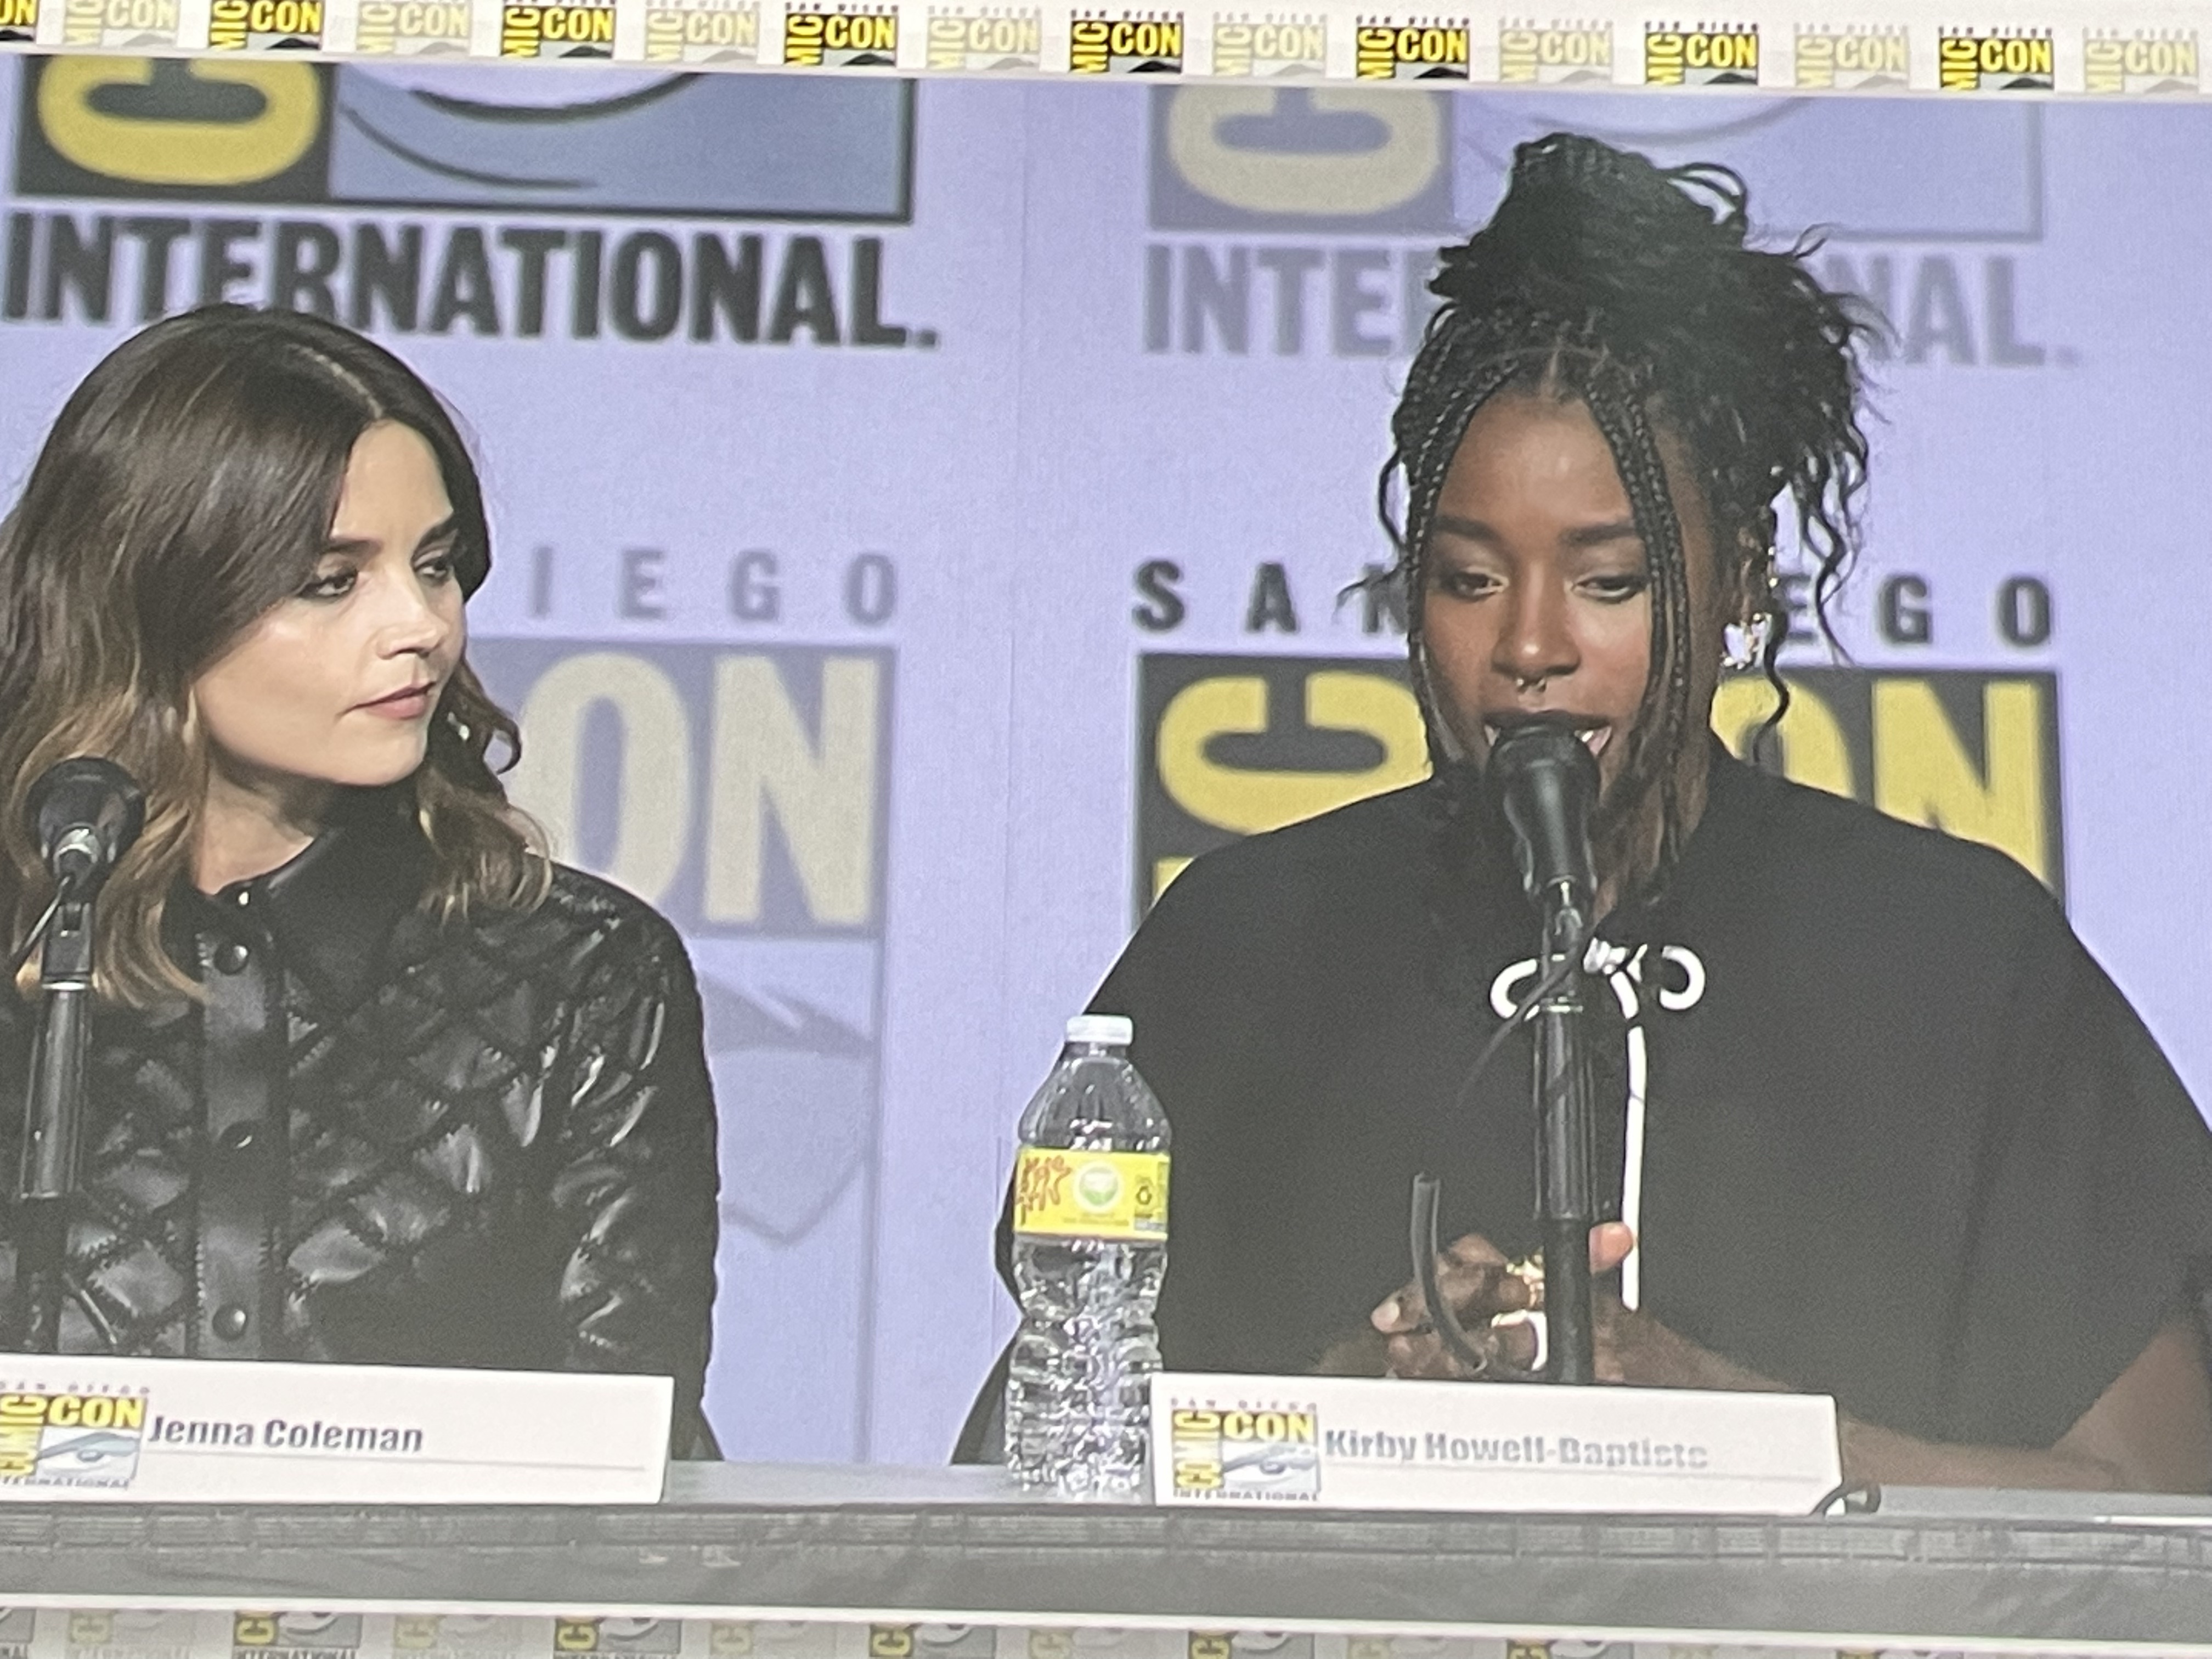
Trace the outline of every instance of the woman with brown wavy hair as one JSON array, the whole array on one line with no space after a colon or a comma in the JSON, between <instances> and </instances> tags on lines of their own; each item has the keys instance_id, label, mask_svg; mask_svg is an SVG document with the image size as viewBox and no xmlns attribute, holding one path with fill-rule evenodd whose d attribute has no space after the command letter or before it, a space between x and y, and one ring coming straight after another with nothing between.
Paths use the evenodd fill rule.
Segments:
<instances>
[{"instance_id":1,"label":"woman with brown wavy hair","mask_svg":"<svg viewBox=\"0 0 2212 1659\"><path fill-rule=\"evenodd\" d=\"M517 732L467 666L465 602L488 574L490 547L477 476L452 420L422 380L382 348L314 317L219 306L156 324L107 356L69 399L0 538L0 910L21 940L53 891L24 821L29 787L52 763L78 754L111 757L144 786L147 825L104 887L79 1188L68 1223L64 1352L655 1372L677 1379L676 1449L711 1450L701 1409L715 1247L715 1131L695 982L674 930L641 902L546 857L531 825L508 806L489 756L518 752ZM28 975L19 995L0 994L0 1100L21 1098L37 1010ZM13 1216L0 1199L0 1331L15 1330ZM0 1110L0 1172L15 1169L21 1123Z\"/></svg>"}]
</instances>

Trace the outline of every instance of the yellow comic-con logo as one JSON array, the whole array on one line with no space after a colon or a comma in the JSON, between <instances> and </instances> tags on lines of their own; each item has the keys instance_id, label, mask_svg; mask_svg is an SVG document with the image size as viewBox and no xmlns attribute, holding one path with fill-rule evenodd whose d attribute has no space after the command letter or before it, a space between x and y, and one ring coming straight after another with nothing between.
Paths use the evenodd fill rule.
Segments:
<instances>
[{"instance_id":1,"label":"yellow comic-con logo","mask_svg":"<svg viewBox=\"0 0 2212 1659\"><path fill-rule=\"evenodd\" d=\"M1363 17L1358 23L1355 36L1355 76L1363 80L1468 80L1471 65L1471 29L1464 19L1434 19L1404 21Z\"/></svg>"},{"instance_id":2,"label":"yellow comic-con logo","mask_svg":"<svg viewBox=\"0 0 2212 1659\"><path fill-rule=\"evenodd\" d=\"M1995 33L1944 32L1938 40L1938 85L1946 91L2050 91L2055 88L2055 55L2052 37L2047 30Z\"/></svg>"},{"instance_id":3,"label":"yellow comic-con logo","mask_svg":"<svg viewBox=\"0 0 2212 1659\"><path fill-rule=\"evenodd\" d=\"M1113 15L1079 12L1071 22L1069 70L1077 74L1180 74L1184 64L1185 27L1182 12Z\"/></svg>"},{"instance_id":4,"label":"yellow comic-con logo","mask_svg":"<svg viewBox=\"0 0 2212 1659\"><path fill-rule=\"evenodd\" d=\"M1655 24L1647 26L1644 41L1644 82L1649 85L1671 86L1753 85L1759 83L1759 37L1756 25L1705 25L1691 27Z\"/></svg>"}]
</instances>

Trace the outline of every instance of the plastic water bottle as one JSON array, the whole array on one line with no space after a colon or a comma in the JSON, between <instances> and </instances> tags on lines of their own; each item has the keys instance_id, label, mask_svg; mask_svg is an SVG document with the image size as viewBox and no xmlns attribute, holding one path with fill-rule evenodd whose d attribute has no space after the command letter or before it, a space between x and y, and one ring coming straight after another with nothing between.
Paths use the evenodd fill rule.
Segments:
<instances>
[{"instance_id":1,"label":"plastic water bottle","mask_svg":"<svg viewBox=\"0 0 2212 1659\"><path fill-rule=\"evenodd\" d=\"M1166 1263L1170 1126L1158 1100L1126 1056L1133 1026L1124 1016L1082 1015L1069 1020L1060 1061L1021 1116L1015 1187L1013 1271L1024 1315L1010 1358L1005 1416L1007 1464L1022 1484L1089 1498L1142 1498L1146 1458L1150 1379L1160 1368L1154 1309Z\"/></svg>"}]
</instances>

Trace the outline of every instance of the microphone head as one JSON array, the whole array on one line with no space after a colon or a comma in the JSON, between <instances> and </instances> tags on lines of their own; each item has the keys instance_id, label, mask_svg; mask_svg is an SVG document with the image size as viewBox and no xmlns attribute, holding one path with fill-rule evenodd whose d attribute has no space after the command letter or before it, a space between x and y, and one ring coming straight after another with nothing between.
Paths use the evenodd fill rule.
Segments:
<instances>
[{"instance_id":1,"label":"microphone head","mask_svg":"<svg viewBox=\"0 0 2212 1659\"><path fill-rule=\"evenodd\" d=\"M1557 721L1531 720L1507 727L1492 745L1484 775L1512 832L1520 869L1528 896L1541 902L1547 894L1561 888L1585 912L1595 899L1596 882L1589 825L1601 787L1597 763L1575 726Z\"/></svg>"},{"instance_id":2,"label":"microphone head","mask_svg":"<svg viewBox=\"0 0 2212 1659\"><path fill-rule=\"evenodd\" d=\"M58 879L74 877L81 885L98 883L134 842L143 826L145 807L143 792L129 774L117 763L99 757L77 757L58 763L35 781L26 800L28 827L42 858Z\"/></svg>"}]
</instances>

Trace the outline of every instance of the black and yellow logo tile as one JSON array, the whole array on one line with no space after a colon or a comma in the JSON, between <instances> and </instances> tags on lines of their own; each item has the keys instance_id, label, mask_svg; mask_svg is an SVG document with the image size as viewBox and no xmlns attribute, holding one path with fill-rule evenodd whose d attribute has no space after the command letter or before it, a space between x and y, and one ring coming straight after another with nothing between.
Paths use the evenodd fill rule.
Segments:
<instances>
[{"instance_id":1,"label":"black and yellow logo tile","mask_svg":"<svg viewBox=\"0 0 2212 1659\"><path fill-rule=\"evenodd\" d=\"M145 1396L20 1390L0 1391L0 1485L127 1487L135 1475L148 1411Z\"/></svg>"},{"instance_id":2,"label":"black and yellow logo tile","mask_svg":"<svg viewBox=\"0 0 2212 1659\"><path fill-rule=\"evenodd\" d=\"M1525 20L1507 20L1499 27L1499 78L1504 83L1552 84L1577 82L1610 82L1613 63L1613 29L1611 22L1538 25Z\"/></svg>"},{"instance_id":3,"label":"black and yellow logo tile","mask_svg":"<svg viewBox=\"0 0 2212 1659\"><path fill-rule=\"evenodd\" d=\"M1328 23L1322 16L1249 18L1239 16L1216 16L1212 37L1212 73L1222 77L1273 78L1322 76L1327 71Z\"/></svg>"},{"instance_id":4,"label":"black and yellow logo tile","mask_svg":"<svg viewBox=\"0 0 2212 1659\"><path fill-rule=\"evenodd\" d=\"M893 10L792 10L785 15L782 62L790 66L842 68L896 66L898 41L898 13Z\"/></svg>"},{"instance_id":5,"label":"black and yellow logo tile","mask_svg":"<svg viewBox=\"0 0 2212 1659\"><path fill-rule=\"evenodd\" d=\"M1139 915L1194 857L1220 846L1419 781L1429 770L1422 721L1401 659L1214 655L1149 653L1139 660L1134 907ZM2064 865L2056 676L2029 671L1804 669L1788 673L1793 699L1772 760L1794 781L1868 803L1906 822L1931 825L2006 852L2063 899ZM1772 706L1764 683L1746 678L1725 682L1714 707L1714 729L1739 754L1746 753Z\"/></svg>"},{"instance_id":6,"label":"black and yellow logo tile","mask_svg":"<svg viewBox=\"0 0 2212 1659\"><path fill-rule=\"evenodd\" d=\"M1644 81L1647 85L1687 87L1721 85L1756 85L1759 76L1759 39L1757 26L1747 25L1686 28L1662 25L1648 25L1644 40Z\"/></svg>"},{"instance_id":7,"label":"black and yellow logo tile","mask_svg":"<svg viewBox=\"0 0 2212 1659\"><path fill-rule=\"evenodd\" d=\"M1180 1407L1170 1413L1170 1464L1176 1495L1196 1498L1263 1496L1278 1500L1316 1499L1321 1490L1317 1413L1310 1408L1218 1408Z\"/></svg>"},{"instance_id":8,"label":"black and yellow logo tile","mask_svg":"<svg viewBox=\"0 0 2212 1659\"><path fill-rule=\"evenodd\" d=\"M363 55L386 56L444 55L467 52L472 37L472 15L468 0L365 0L357 9L355 51Z\"/></svg>"},{"instance_id":9,"label":"black and yellow logo tile","mask_svg":"<svg viewBox=\"0 0 2212 1659\"><path fill-rule=\"evenodd\" d=\"M2198 40L2194 30L2145 31L2131 33L2092 29L2084 37L2084 90L2092 94L2154 95L2197 93L2201 89Z\"/></svg>"},{"instance_id":10,"label":"black and yellow logo tile","mask_svg":"<svg viewBox=\"0 0 2212 1659\"><path fill-rule=\"evenodd\" d=\"M1850 90L1906 86L1910 80L1909 33L1903 26L1835 29L1799 28L1795 37L1795 85L1800 88Z\"/></svg>"},{"instance_id":11,"label":"black and yellow logo tile","mask_svg":"<svg viewBox=\"0 0 2212 1659\"><path fill-rule=\"evenodd\" d=\"M211 0L208 41L211 50L229 51L253 49L316 50L322 46L325 9L323 0Z\"/></svg>"},{"instance_id":12,"label":"black and yellow logo tile","mask_svg":"<svg viewBox=\"0 0 2212 1659\"><path fill-rule=\"evenodd\" d=\"M614 1656L674 1656L682 1650L683 1620L675 1619L621 1620L564 1616L553 1620L551 1650L556 1659L575 1659L586 1655L592 1659L614 1659Z\"/></svg>"},{"instance_id":13,"label":"black and yellow logo tile","mask_svg":"<svg viewBox=\"0 0 2212 1659\"><path fill-rule=\"evenodd\" d=\"M232 1644L233 1659L272 1659L279 1654L286 1659L301 1659L311 1654L317 1659L341 1659L357 1653L362 1643L362 1622L361 1614L278 1613L240 1611L233 1614Z\"/></svg>"},{"instance_id":14,"label":"black and yellow logo tile","mask_svg":"<svg viewBox=\"0 0 2212 1659\"><path fill-rule=\"evenodd\" d=\"M34 40L40 0L0 0L0 41L29 42Z\"/></svg>"},{"instance_id":15,"label":"black and yellow logo tile","mask_svg":"<svg viewBox=\"0 0 2212 1659\"><path fill-rule=\"evenodd\" d=\"M502 58L580 59L611 58L613 50L616 13L614 4L508 4L501 9L500 53Z\"/></svg>"},{"instance_id":16,"label":"black and yellow logo tile","mask_svg":"<svg viewBox=\"0 0 2212 1659\"><path fill-rule=\"evenodd\" d=\"M1370 80L1468 80L1471 66L1471 28L1463 19L1441 19L1407 21L1362 18L1357 25L1354 40L1355 77Z\"/></svg>"},{"instance_id":17,"label":"black and yellow logo tile","mask_svg":"<svg viewBox=\"0 0 2212 1659\"><path fill-rule=\"evenodd\" d=\"M1945 91L2050 91L2055 88L2055 53L2052 38L2047 31L1992 33L1946 31L1938 36L1938 85Z\"/></svg>"},{"instance_id":18,"label":"black and yellow logo tile","mask_svg":"<svg viewBox=\"0 0 2212 1659\"><path fill-rule=\"evenodd\" d=\"M1034 8L988 8L977 10L932 9L927 21L927 56L930 70L969 72L1038 69L1042 64L1042 13Z\"/></svg>"},{"instance_id":19,"label":"black and yellow logo tile","mask_svg":"<svg viewBox=\"0 0 2212 1659\"><path fill-rule=\"evenodd\" d=\"M651 6L644 14L644 59L649 63L701 63L755 62L758 57L759 7L750 0L706 0L705 3Z\"/></svg>"},{"instance_id":20,"label":"black and yellow logo tile","mask_svg":"<svg viewBox=\"0 0 2212 1659\"><path fill-rule=\"evenodd\" d=\"M1185 27L1182 12L1118 14L1079 13L1071 20L1069 70L1078 74L1180 74L1184 66Z\"/></svg>"}]
</instances>

